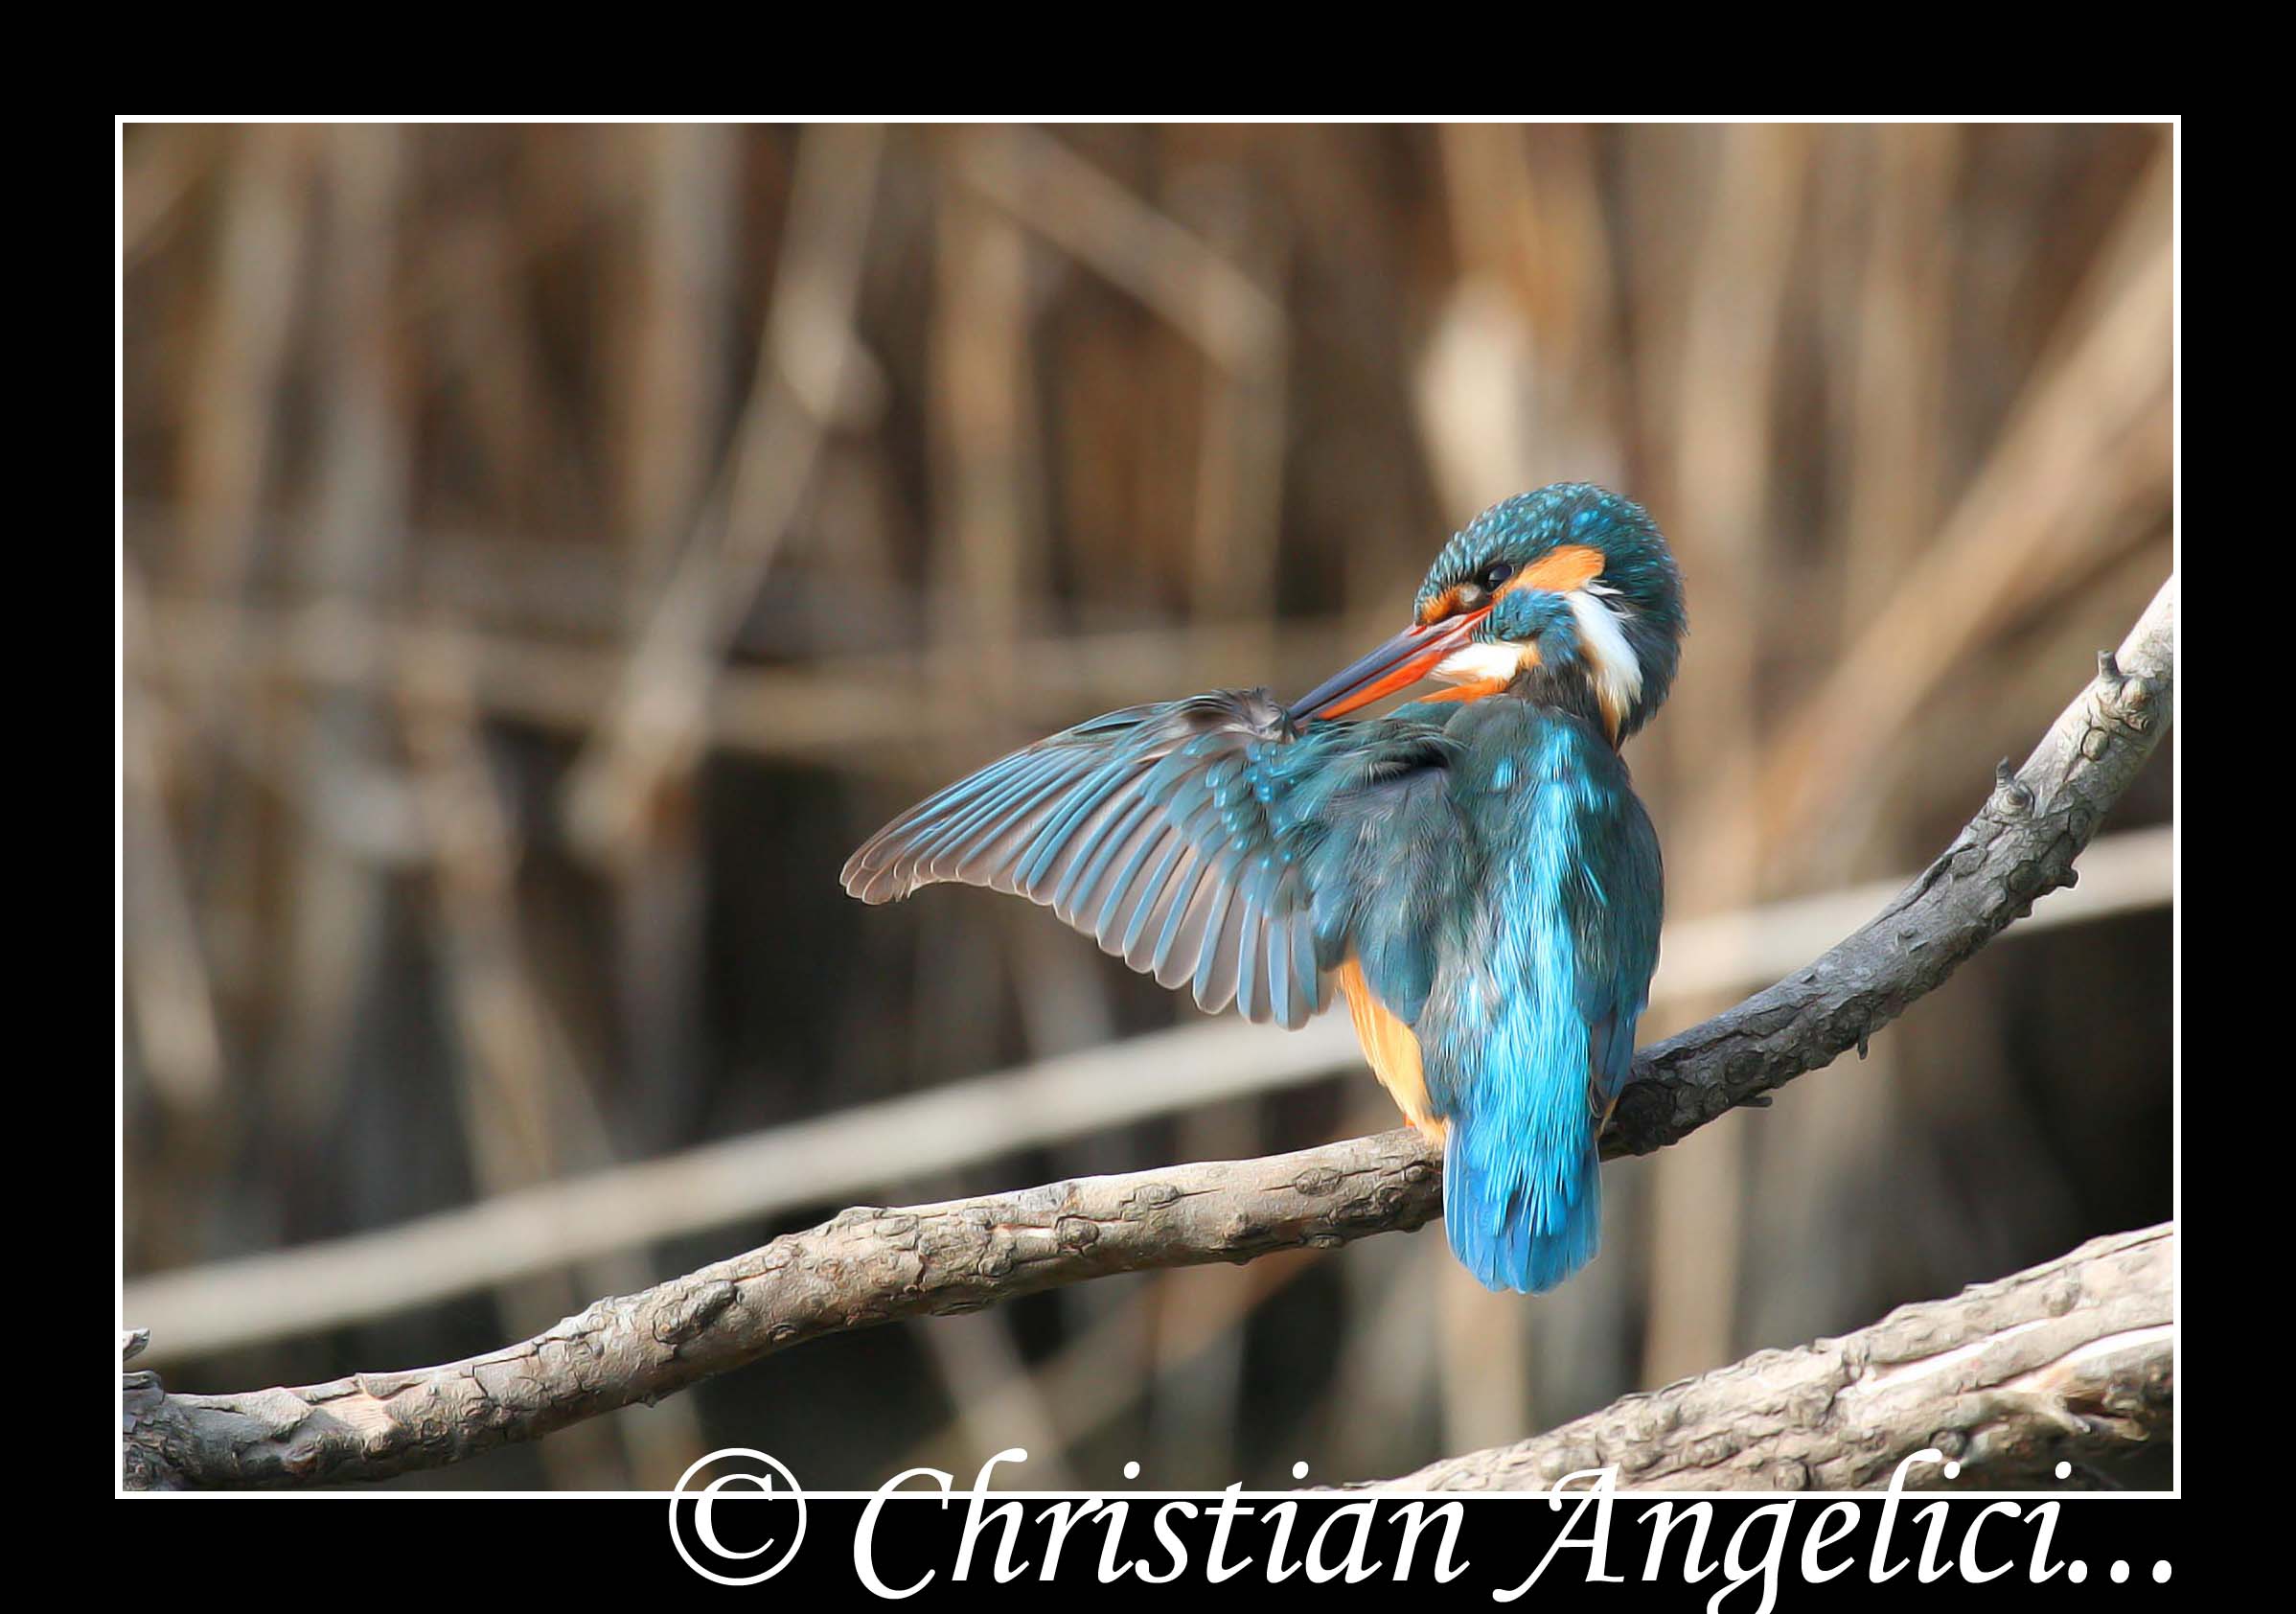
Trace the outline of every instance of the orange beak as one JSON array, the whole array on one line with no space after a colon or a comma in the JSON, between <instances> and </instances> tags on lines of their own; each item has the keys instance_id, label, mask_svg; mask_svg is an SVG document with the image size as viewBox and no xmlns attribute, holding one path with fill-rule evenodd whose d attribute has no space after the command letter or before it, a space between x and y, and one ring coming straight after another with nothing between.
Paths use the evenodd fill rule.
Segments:
<instances>
[{"instance_id":1,"label":"orange beak","mask_svg":"<svg viewBox=\"0 0 2296 1614\"><path fill-rule=\"evenodd\" d=\"M1295 724L1338 717L1356 710L1428 677L1444 658L1470 641L1474 630L1490 613L1490 606L1434 623L1411 627L1356 662L1333 676L1289 708Z\"/></svg>"}]
</instances>

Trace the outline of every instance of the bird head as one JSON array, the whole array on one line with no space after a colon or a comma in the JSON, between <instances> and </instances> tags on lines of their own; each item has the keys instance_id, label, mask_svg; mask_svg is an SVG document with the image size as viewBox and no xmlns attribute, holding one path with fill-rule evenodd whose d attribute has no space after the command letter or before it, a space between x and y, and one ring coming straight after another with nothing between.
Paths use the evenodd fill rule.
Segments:
<instances>
[{"instance_id":1,"label":"bird head","mask_svg":"<svg viewBox=\"0 0 2296 1614\"><path fill-rule=\"evenodd\" d=\"M1665 542L1641 507L1594 484L1559 483L1503 501L1482 513L1448 542L1417 592L1413 625L1305 697L1290 709L1297 722L1340 716L1432 676L1458 686L1448 699L1473 699L1505 690L1583 713L1619 743L1638 729L1662 703L1676 670L1686 620L1679 574Z\"/></svg>"}]
</instances>

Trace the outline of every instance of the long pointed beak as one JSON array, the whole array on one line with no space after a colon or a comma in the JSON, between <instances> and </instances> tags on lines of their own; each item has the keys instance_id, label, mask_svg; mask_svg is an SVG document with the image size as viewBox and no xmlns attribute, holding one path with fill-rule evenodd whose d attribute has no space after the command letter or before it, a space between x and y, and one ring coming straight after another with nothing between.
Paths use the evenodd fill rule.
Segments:
<instances>
[{"instance_id":1,"label":"long pointed beak","mask_svg":"<svg viewBox=\"0 0 2296 1614\"><path fill-rule=\"evenodd\" d=\"M1470 641L1474 629L1490 613L1488 608L1408 629L1335 675L1289 707L1294 723L1339 717L1427 678L1442 659Z\"/></svg>"}]
</instances>

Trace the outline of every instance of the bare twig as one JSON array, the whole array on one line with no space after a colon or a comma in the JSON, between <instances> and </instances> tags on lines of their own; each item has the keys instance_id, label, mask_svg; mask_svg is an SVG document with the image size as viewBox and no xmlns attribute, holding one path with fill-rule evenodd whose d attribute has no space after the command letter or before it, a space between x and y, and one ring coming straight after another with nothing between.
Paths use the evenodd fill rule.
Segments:
<instances>
[{"instance_id":1,"label":"bare twig","mask_svg":"<svg viewBox=\"0 0 2296 1614\"><path fill-rule=\"evenodd\" d=\"M969 145L960 168L961 177L986 197L1126 290L1181 331L1215 362L1238 377L1265 378L1278 362L1286 321L1282 309L1228 256L1143 201L1060 141L1029 131L1015 131L1008 140Z\"/></svg>"},{"instance_id":2,"label":"bare twig","mask_svg":"<svg viewBox=\"0 0 2296 1614\"><path fill-rule=\"evenodd\" d=\"M1523 1442L1442 1461L1375 1488L1404 1491L1548 1489L1563 1475L1618 1465L1619 1486L1642 1489L1851 1489L1885 1486L1902 1459L1926 1447L1958 1464L1960 1487L2013 1488L2053 1483L2057 1463L2074 1464L2073 1484L2095 1486L2173 1432L2172 1227L2166 1225L2095 1239L2065 1256L1946 1300L1904 1305L1870 1327L1793 1350L1770 1350L1651 1394L1630 1395L1596 1413ZM1917 1489L1946 1484L1941 1464L1910 1466L1904 1484Z\"/></svg>"},{"instance_id":3,"label":"bare twig","mask_svg":"<svg viewBox=\"0 0 2296 1614\"><path fill-rule=\"evenodd\" d=\"M749 397L700 521L650 610L619 688L569 777L564 795L576 843L596 854L623 850L663 780L684 776L701 752L708 706L727 641L770 567L800 505L858 366L850 318L872 212L882 132L862 126L830 126L806 135L770 316L758 348Z\"/></svg>"},{"instance_id":4,"label":"bare twig","mask_svg":"<svg viewBox=\"0 0 2296 1614\"><path fill-rule=\"evenodd\" d=\"M225 1396L165 1396L146 1374L131 1388L126 1433L130 1485L299 1485L439 1466L639 1400L651 1400L811 1337L902 1318L970 1310L1047 1287L1127 1271L1230 1260L1419 1227L1439 1210L1439 1159L1413 1132L1396 1132L1262 1160L1190 1164L907 1210L861 1209L632 1297L606 1300L517 1347L444 1367ZM1612 1155L1651 1151L1863 1042L2053 888L2071 882L2073 861L2167 729L2173 702L2173 581L2017 772L2003 768L1995 792L1950 848L1873 921L1797 975L1642 1055L1604 1145Z\"/></svg>"},{"instance_id":5,"label":"bare twig","mask_svg":"<svg viewBox=\"0 0 2296 1614\"><path fill-rule=\"evenodd\" d=\"M1922 702L1976 646L2125 530L2133 514L2167 507L2172 466L2165 450L2170 428L2170 345L2172 255L2161 226L2170 205L2169 163L2162 159L2130 196L2113 250L2096 270L2091 316L2071 321L2058 348L2039 364L1995 449L1948 519L1825 680L1790 719L1760 759L1758 791L1772 859L1808 844L1831 809L1852 796Z\"/></svg>"}]
</instances>

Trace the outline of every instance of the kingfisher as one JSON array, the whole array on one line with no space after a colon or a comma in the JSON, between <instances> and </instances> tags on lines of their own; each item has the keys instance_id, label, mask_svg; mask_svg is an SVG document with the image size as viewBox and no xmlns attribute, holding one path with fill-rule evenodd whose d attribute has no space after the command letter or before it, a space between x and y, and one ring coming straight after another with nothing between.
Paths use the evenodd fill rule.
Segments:
<instances>
[{"instance_id":1,"label":"kingfisher","mask_svg":"<svg viewBox=\"0 0 2296 1614\"><path fill-rule=\"evenodd\" d=\"M1559 483L1494 504L1448 541L1419 588L1410 627L1286 707L1263 690L1224 690L1111 712L1016 751L904 812L855 852L841 874L850 894L878 905L939 881L1025 895L1165 987L1189 987L1199 1007L1297 1028L1323 1007L1336 981L1369 1066L1411 1123L1443 1149L1445 1231L1458 1259L1489 1289L1547 1292L1592 1258L1601 1232L1597 1140L1626 1078L1658 953L1664 899L1660 843L1619 750L1665 699L1687 624L1679 570L1656 525L1638 504L1591 483ZM1432 677L1449 685L1378 717L1340 719Z\"/></svg>"}]
</instances>

